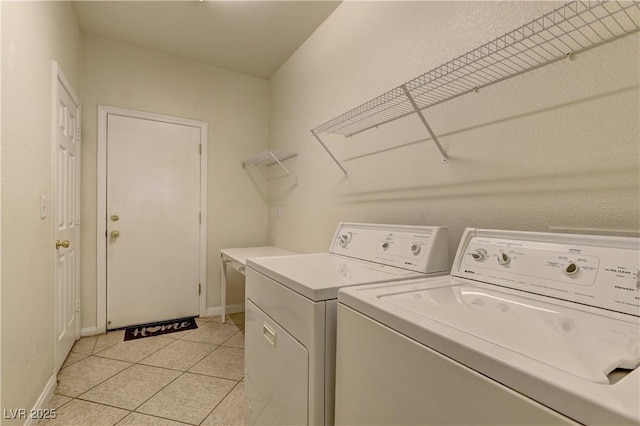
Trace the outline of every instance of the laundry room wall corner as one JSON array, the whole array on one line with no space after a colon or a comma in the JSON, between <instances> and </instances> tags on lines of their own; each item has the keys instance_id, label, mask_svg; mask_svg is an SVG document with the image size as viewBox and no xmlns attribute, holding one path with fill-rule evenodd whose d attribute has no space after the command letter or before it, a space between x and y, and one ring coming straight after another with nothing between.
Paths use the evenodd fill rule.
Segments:
<instances>
[{"instance_id":1,"label":"laundry room wall corner","mask_svg":"<svg viewBox=\"0 0 640 426\"><path fill-rule=\"evenodd\" d=\"M100 327L105 324L96 324L96 243L96 188L97 106L103 105L201 121L208 124L207 172L208 176L207 214L207 308L220 306L220 248L238 245L256 246L267 244L267 214L265 205L241 167L242 161L267 147L268 109L268 86L265 80L255 78L143 49L137 48L92 36L83 35L83 75L81 84L83 95L83 174L83 249L82 280L83 328ZM238 279L231 276L227 303L238 303L243 300L242 285L233 286Z\"/></svg>"},{"instance_id":2,"label":"laundry room wall corner","mask_svg":"<svg viewBox=\"0 0 640 426\"><path fill-rule=\"evenodd\" d=\"M301 186L281 197L277 181L270 186L271 204L281 206L282 215L269 211L269 242L301 253L326 249L331 229L340 221L449 226L449 261L465 227L545 231L556 226L632 230L640 229L640 144L640 84L640 36L638 32L471 93L422 111L450 158L446 165L416 113L348 138L322 132L322 139L349 173L345 175L310 134L310 130L439 66L564 5L559 2L343 2L270 80L270 148L300 153L294 162Z\"/></svg>"}]
</instances>

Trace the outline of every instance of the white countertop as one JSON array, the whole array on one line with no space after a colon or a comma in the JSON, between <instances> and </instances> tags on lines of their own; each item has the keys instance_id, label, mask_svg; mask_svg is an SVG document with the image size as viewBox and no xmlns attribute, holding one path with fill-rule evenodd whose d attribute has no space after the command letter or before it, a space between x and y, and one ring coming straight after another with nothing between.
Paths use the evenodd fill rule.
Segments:
<instances>
[{"instance_id":1,"label":"white countertop","mask_svg":"<svg viewBox=\"0 0 640 426\"><path fill-rule=\"evenodd\" d=\"M229 258L234 261L241 263L242 265L246 265L246 259L252 257L264 257L288 255L297 254L274 246L262 246L260 247L230 248L220 249L221 254Z\"/></svg>"}]
</instances>

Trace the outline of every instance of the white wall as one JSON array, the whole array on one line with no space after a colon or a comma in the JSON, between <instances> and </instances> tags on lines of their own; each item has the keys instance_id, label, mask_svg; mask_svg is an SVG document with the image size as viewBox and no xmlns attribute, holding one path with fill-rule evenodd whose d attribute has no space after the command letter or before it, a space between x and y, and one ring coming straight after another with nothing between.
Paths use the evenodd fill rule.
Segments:
<instances>
[{"instance_id":1,"label":"white wall","mask_svg":"<svg viewBox=\"0 0 640 426\"><path fill-rule=\"evenodd\" d=\"M90 36L83 36L82 62L83 70L81 82L83 107L82 192L82 328L96 327L96 182L97 105L106 105L208 122L208 226L207 307L220 306L220 282L219 249L226 247L265 245L267 240L267 221L266 206L241 166L242 161L267 148L268 128L268 83L263 80ZM243 303L242 277L230 273L228 303Z\"/></svg>"},{"instance_id":2,"label":"white wall","mask_svg":"<svg viewBox=\"0 0 640 426\"><path fill-rule=\"evenodd\" d=\"M53 367L53 245L52 216L40 221L39 212L40 195L52 198L52 61L56 59L74 88L79 87L80 35L73 11L67 2L2 2L2 163L1 224L2 244L1 299L2 371L1 378L2 398L1 409L31 409L52 377Z\"/></svg>"},{"instance_id":3,"label":"white wall","mask_svg":"<svg viewBox=\"0 0 640 426\"><path fill-rule=\"evenodd\" d=\"M300 152L298 157L286 163L300 178L299 188L277 180L270 187L269 240L279 246L298 251L326 251L337 223L341 220L436 225L447 225L450 229L450 261L465 226L544 231L557 226L638 230L639 225L639 38L636 34L516 78L424 111L451 160L444 166L438 151L430 140L384 152L379 151L429 137L416 115L345 140L342 136L321 135L340 160L368 153L374 154L344 162L349 173L346 178L310 134L309 130L340 114L551 10L557 3L535 2L344 2L272 78L270 86L270 148ZM281 218L275 215L276 207L281 206Z\"/></svg>"}]
</instances>

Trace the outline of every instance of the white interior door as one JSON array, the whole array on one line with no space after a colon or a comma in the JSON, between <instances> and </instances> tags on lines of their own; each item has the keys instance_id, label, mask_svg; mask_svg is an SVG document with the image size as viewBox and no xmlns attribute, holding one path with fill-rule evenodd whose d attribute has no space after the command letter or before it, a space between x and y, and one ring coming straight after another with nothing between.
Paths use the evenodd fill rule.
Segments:
<instances>
[{"instance_id":1,"label":"white interior door","mask_svg":"<svg viewBox=\"0 0 640 426\"><path fill-rule=\"evenodd\" d=\"M80 106L67 81L55 63L54 68L54 76L56 88L54 102L54 189L53 193L54 225L54 284L55 288L54 293L54 356L55 372L59 371L73 344L79 337L79 231L80 220L79 199L80 167ZM41 214L43 218L46 214L46 205L43 199Z\"/></svg>"},{"instance_id":2,"label":"white interior door","mask_svg":"<svg viewBox=\"0 0 640 426\"><path fill-rule=\"evenodd\" d=\"M196 315L199 313L201 192L200 127L114 114L107 114L107 198L106 203L107 329Z\"/></svg>"}]
</instances>

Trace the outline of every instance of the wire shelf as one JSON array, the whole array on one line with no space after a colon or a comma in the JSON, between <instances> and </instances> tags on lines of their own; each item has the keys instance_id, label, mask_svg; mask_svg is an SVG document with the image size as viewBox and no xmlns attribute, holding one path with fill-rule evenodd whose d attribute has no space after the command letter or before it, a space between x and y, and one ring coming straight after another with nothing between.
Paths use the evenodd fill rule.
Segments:
<instances>
[{"instance_id":1,"label":"wire shelf","mask_svg":"<svg viewBox=\"0 0 640 426\"><path fill-rule=\"evenodd\" d=\"M270 167L277 164L294 183L297 186L299 182L298 178L292 174L289 170L283 163L283 161L296 157L298 153L280 151L278 150L264 150L241 163L242 167L246 172L265 204L268 204L268 183L269 177L265 170L260 170L261 166ZM256 179L253 174L256 170L260 171L263 179Z\"/></svg>"},{"instance_id":2,"label":"wire shelf","mask_svg":"<svg viewBox=\"0 0 640 426\"><path fill-rule=\"evenodd\" d=\"M322 132L338 134L348 137L417 112L423 118L420 111L427 108L549 64L640 30L640 1L576 1L567 4L438 67L319 126L311 130L314 136Z\"/></svg>"},{"instance_id":3,"label":"wire shelf","mask_svg":"<svg viewBox=\"0 0 640 426\"><path fill-rule=\"evenodd\" d=\"M281 151L265 150L246 160L242 163L242 167L244 168L249 165L256 164L266 164L266 166L271 166L294 157L298 155L297 153L293 153Z\"/></svg>"}]
</instances>

